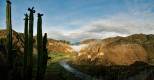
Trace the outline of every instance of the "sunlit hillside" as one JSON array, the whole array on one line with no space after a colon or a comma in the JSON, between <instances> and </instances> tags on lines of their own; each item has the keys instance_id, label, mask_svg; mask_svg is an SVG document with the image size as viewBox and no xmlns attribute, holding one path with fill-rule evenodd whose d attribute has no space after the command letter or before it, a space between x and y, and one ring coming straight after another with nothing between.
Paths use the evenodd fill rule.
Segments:
<instances>
[{"instance_id":1,"label":"sunlit hillside","mask_svg":"<svg viewBox=\"0 0 154 80\"><path fill-rule=\"evenodd\" d=\"M0 0L0 80L154 80L154 0Z\"/></svg>"}]
</instances>

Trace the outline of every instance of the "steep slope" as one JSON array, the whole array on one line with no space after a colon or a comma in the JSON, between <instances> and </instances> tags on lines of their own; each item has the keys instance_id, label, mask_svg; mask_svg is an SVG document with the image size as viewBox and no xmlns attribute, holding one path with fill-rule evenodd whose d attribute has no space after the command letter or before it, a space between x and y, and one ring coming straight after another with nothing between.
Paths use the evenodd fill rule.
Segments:
<instances>
[{"instance_id":1,"label":"steep slope","mask_svg":"<svg viewBox=\"0 0 154 80\"><path fill-rule=\"evenodd\" d=\"M13 31L13 40L12 38L13 42L13 47L18 51L16 52L20 55L23 54L24 50L24 37L22 33L20 33L20 34L15 31ZM6 41L7 31L5 30L0 30L0 39L3 40L4 44Z\"/></svg>"},{"instance_id":2,"label":"steep slope","mask_svg":"<svg viewBox=\"0 0 154 80\"><path fill-rule=\"evenodd\" d=\"M50 52L56 52L67 53L71 53L75 51L70 47L69 42L62 40L60 40L48 39L48 45L47 45L49 53ZM16 50L17 48L18 54L23 54L24 52L24 34L23 33L19 33L15 31L13 31L13 46ZM0 39L3 40L4 44L6 42L6 38L7 32L6 30L0 30ZM34 50L33 48L35 54L36 53L37 53L36 47L37 49L36 44L37 46L36 42L36 38L34 35Z\"/></svg>"},{"instance_id":3,"label":"steep slope","mask_svg":"<svg viewBox=\"0 0 154 80\"><path fill-rule=\"evenodd\" d=\"M101 39L87 39L82 41L81 40L80 44L87 44L99 41L101 41Z\"/></svg>"},{"instance_id":4,"label":"steep slope","mask_svg":"<svg viewBox=\"0 0 154 80\"><path fill-rule=\"evenodd\" d=\"M47 45L49 53L50 52L54 52L67 53L71 53L75 51L70 47L70 45L69 44L60 40L48 39L48 45Z\"/></svg>"},{"instance_id":5,"label":"steep slope","mask_svg":"<svg viewBox=\"0 0 154 80\"><path fill-rule=\"evenodd\" d=\"M101 40L90 43L89 42L89 46L81 50L77 57L77 58L76 62L81 63L81 62L84 63L107 65L128 65L132 64L137 61L139 61L146 62L150 64L154 63L153 58L154 60L154 35L137 34L126 37L114 37Z\"/></svg>"}]
</instances>

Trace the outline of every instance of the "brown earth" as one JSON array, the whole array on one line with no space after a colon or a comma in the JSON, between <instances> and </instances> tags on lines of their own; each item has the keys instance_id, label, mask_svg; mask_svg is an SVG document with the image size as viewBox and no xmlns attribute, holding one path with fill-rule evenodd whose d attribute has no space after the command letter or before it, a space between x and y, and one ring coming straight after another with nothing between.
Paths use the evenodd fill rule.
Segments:
<instances>
[{"instance_id":1,"label":"brown earth","mask_svg":"<svg viewBox=\"0 0 154 80\"><path fill-rule=\"evenodd\" d=\"M72 48L71 49L70 45L60 40L48 39L48 45L47 45L49 53L50 52L55 52L66 53L70 53L74 52Z\"/></svg>"},{"instance_id":2,"label":"brown earth","mask_svg":"<svg viewBox=\"0 0 154 80\"><path fill-rule=\"evenodd\" d=\"M13 42L13 47L18 51L16 52L20 55L23 54L24 50L24 35L20 33L15 32L14 30L13 32L13 40L12 38ZM0 30L0 39L2 39L4 44L6 43L6 41L7 31L5 30Z\"/></svg>"},{"instance_id":3,"label":"brown earth","mask_svg":"<svg viewBox=\"0 0 154 80\"><path fill-rule=\"evenodd\" d=\"M151 64L153 64L154 63L153 58L154 60L154 35L137 34L126 37L114 37L101 40L93 42L90 42L88 47L85 48L81 50L75 61L76 63L81 64L83 63L84 64L88 63L89 64L113 65L128 65L132 64L137 61L140 61L145 62Z\"/></svg>"},{"instance_id":4,"label":"brown earth","mask_svg":"<svg viewBox=\"0 0 154 80\"><path fill-rule=\"evenodd\" d=\"M58 52L65 53L69 53L73 52L72 48L69 46L69 42L62 40L60 40L48 39L48 43L47 47L49 52ZM18 54L23 54L24 52L24 34L22 33L20 33L13 31L13 46L16 50L17 48ZM0 39L3 39L4 42L6 42L6 38L7 32L6 30L0 30ZM35 54L36 53L37 53L36 47L37 49L36 45L37 47L36 42L36 38L34 35L34 50L33 48Z\"/></svg>"},{"instance_id":5,"label":"brown earth","mask_svg":"<svg viewBox=\"0 0 154 80\"><path fill-rule=\"evenodd\" d=\"M76 61L78 64L82 62L82 63L87 62L85 63L96 64L115 65L128 65L133 63L136 61L141 61L146 62L152 64L154 63L154 35L137 34L126 37L115 37L103 39L101 40L100 38L99 40L95 39L83 41L80 43L84 43L89 44L89 46L81 50L78 56L77 57ZM49 52L64 53L70 53L74 52L74 51L67 42L60 40L48 39L48 45L47 45ZM23 54L24 46L24 37L23 33L18 33L14 31L13 32L13 45L15 49L17 49L18 54ZM6 40L6 30L0 30L0 39L3 39L5 42ZM36 50L36 43L34 46L34 50ZM34 38L34 42L36 42L36 41Z\"/></svg>"}]
</instances>

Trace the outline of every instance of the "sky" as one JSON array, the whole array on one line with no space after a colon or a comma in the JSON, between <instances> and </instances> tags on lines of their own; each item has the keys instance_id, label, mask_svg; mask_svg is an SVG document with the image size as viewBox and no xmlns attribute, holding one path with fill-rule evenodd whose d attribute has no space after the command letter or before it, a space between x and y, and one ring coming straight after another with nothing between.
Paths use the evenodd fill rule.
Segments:
<instances>
[{"instance_id":1,"label":"sky","mask_svg":"<svg viewBox=\"0 0 154 80\"><path fill-rule=\"evenodd\" d=\"M29 12L27 11L28 7L32 7L34 6L36 11L35 15L34 24L34 35L36 35L37 12L38 13L42 13L44 14L43 19L43 33L48 33L48 38L67 40L72 42L76 42L81 41L87 39L101 39L109 37L118 36L125 36L133 34L141 33L148 34L154 34L154 0L11 0L12 4L12 23L13 29L17 31L18 32L23 32L24 30L24 14ZM0 29L4 29L6 25L5 22L5 11L6 1L4 0L0 0Z\"/></svg>"}]
</instances>

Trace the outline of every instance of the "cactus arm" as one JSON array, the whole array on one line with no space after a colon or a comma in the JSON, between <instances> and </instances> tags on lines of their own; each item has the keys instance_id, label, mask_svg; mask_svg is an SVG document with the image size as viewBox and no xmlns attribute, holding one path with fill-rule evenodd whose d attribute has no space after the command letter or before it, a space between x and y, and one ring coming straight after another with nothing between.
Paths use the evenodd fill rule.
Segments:
<instances>
[{"instance_id":1,"label":"cactus arm","mask_svg":"<svg viewBox=\"0 0 154 80\"><path fill-rule=\"evenodd\" d=\"M46 45L47 47L47 33L45 33L43 39L43 78L45 75L46 70L47 66L48 56L48 51Z\"/></svg>"},{"instance_id":2,"label":"cactus arm","mask_svg":"<svg viewBox=\"0 0 154 80\"><path fill-rule=\"evenodd\" d=\"M36 80L43 80L42 73L42 72L43 68L42 70L43 64L42 65L43 61L43 55L42 57L43 53L43 47L42 34L42 18L43 14L38 13L38 17L37 26L37 48L38 54L37 67L37 73Z\"/></svg>"},{"instance_id":3,"label":"cactus arm","mask_svg":"<svg viewBox=\"0 0 154 80\"><path fill-rule=\"evenodd\" d=\"M25 26L24 31L24 78L22 79L27 80L27 61L28 47L28 14L25 14L25 20L24 18L25 22L25 24L24 28Z\"/></svg>"},{"instance_id":4,"label":"cactus arm","mask_svg":"<svg viewBox=\"0 0 154 80\"><path fill-rule=\"evenodd\" d=\"M33 6L32 9L28 8L28 11L30 11L29 16L29 28L28 41L28 47L29 45L28 49L27 60L28 66L27 71L28 69L27 73L28 71L28 80L32 80L32 71L33 57L33 27L34 19L34 15L35 11Z\"/></svg>"}]
</instances>

